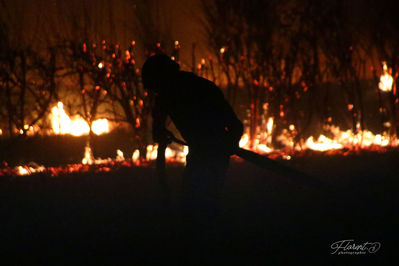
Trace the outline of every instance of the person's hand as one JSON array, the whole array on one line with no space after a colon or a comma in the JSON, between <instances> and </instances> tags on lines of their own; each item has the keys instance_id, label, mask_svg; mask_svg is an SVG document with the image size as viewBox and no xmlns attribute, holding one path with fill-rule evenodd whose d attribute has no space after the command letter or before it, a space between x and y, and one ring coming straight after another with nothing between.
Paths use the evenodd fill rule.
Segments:
<instances>
[{"instance_id":1,"label":"person's hand","mask_svg":"<svg viewBox=\"0 0 399 266\"><path fill-rule=\"evenodd\" d=\"M239 148L239 140L241 139L237 139L237 137L229 135L228 135L226 139L225 146L225 148L230 155L232 155L236 153Z\"/></svg>"}]
</instances>

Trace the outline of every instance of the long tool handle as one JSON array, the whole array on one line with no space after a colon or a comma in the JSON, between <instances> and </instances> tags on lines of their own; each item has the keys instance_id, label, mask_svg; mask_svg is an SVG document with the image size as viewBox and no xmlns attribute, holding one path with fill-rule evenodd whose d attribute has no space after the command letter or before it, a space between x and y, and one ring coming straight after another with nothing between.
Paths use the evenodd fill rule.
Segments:
<instances>
[{"instance_id":1,"label":"long tool handle","mask_svg":"<svg viewBox=\"0 0 399 266\"><path fill-rule=\"evenodd\" d=\"M297 182L301 183L305 185L320 187L324 187L325 184L321 181L309 175L290 167L283 164L277 161L270 159L267 157L243 148L239 148L235 154L243 159L255 164L260 167L277 173L287 177Z\"/></svg>"},{"instance_id":2,"label":"long tool handle","mask_svg":"<svg viewBox=\"0 0 399 266\"><path fill-rule=\"evenodd\" d=\"M325 183L309 175L290 167L276 161L268 158L267 156L261 155L252 151L240 148L234 153L243 159L252 163L260 167L277 173L287 177L294 181L305 185L312 186L325 189ZM184 145L188 144L174 136L171 136L171 140L179 144Z\"/></svg>"},{"instance_id":3,"label":"long tool handle","mask_svg":"<svg viewBox=\"0 0 399 266\"><path fill-rule=\"evenodd\" d=\"M169 204L170 195L169 194L169 190L167 182L166 173L165 152L167 145L167 143L159 143L158 149L157 152L156 164L158 180L160 189L164 204L167 205Z\"/></svg>"}]
</instances>

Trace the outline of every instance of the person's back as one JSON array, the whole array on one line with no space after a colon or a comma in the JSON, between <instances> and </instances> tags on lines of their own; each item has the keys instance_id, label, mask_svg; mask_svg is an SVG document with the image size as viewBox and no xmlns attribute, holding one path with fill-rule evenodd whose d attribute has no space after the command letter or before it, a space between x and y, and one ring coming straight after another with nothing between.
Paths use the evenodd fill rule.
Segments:
<instances>
[{"instance_id":1,"label":"person's back","mask_svg":"<svg viewBox=\"0 0 399 266\"><path fill-rule=\"evenodd\" d=\"M191 147L213 147L216 149L225 149L226 144L229 140L228 129L237 130L240 137L241 123L235 115L231 108L224 98L223 94L215 84L205 79L188 72L180 71L167 90L166 90L158 96L157 104L161 105L159 111L166 112L171 118L183 137Z\"/></svg>"}]
</instances>

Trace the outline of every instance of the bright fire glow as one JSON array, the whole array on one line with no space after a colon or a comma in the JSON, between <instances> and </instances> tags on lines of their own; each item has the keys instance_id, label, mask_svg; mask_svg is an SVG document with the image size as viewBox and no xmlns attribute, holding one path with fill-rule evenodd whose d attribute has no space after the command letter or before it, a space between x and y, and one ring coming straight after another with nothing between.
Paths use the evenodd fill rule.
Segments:
<instances>
[{"instance_id":1,"label":"bright fire glow","mask_svg":"<svg viewBox=\"0 0 399 266\"><path fill-rule=\"evenodd\" d=\"M86 145L85 149L84 158L82 160L82 164L87 165L85 164L92 165L95 161L90 145Z\"/></svg>"},{"instance_id":2,"label":"bright fire glow","mask_svg":"<svg viewBox=\"0 0 399 266\"><path fill-rule=\"evenodd\" d=\"M22 166L19 166L17 167L19 175L28 175L29 173L29 172L26 168Z\"/></svg>"},{"instance_id":3,"label":"bright fire glow","mask_svg":"<svg viewBox=\"0 0 399 266\"><path fill-rule=\"evenodd\" d=\"M146 148L147 152L146 155L146 159L149 160L155 160L157 156L157 150L158 146L156 145L148 145Z\"/></svg>"},{"instance_id":4,"label":"bright fire glow","mask_svg":"<svg viewBox=\"0 0 399 266\"><path fill-rule=\"evenodd\" d=\"M137 149L133 152L132 156L132 160L135 164L139 164L140 157L140 153L139 149Z\"/></svg>"},{"instance_id":5,"label":"bright fire glow","mask_svg":"<svg viewBox=\"0 0 399 266\"><path fill-rule=\"evenodd\" d=\"M110 132L109 131L109 124L107 119L97 119L99 120L95 120L92 125L92 131L97 135L99 135Z\"/></svg>"},{"instance_id":6,"label":"bright fire glow","mask_svg":"<svg viewBox=\"0 0 399 266\"><path fill-rule=\"evenodd\" d=\"M323 135L320 135L317 141L315 143L313 136L309 137L306 141L306 145L309 149L323 151L334 149L342 149L343 147L343 145L339 143L335 140L330 139Z\"/></svg>"},{"instance_id":7,"label":"bright fire glow","mask_svg":"<svg viewBox=\"0 0 399 266\"><path fill-rule=\"evenodd\" d=\"M95 165L106 164L114 161L122 163L129 161L124 157L124 153L119 149L116 150L116 158L114 159L109 158L105 159L100 159L102 158L95 159L92 151L90 145L86 145L84 155L82 162L83 165ZM147 162L151 161L156 160L157 156L158 145L156 144L154 145L148 145L146 149L147 149L146 157L144 161L140 161L140 152L138 149L134 150L131 158L131 162L135 165L141 165L141 163L147 161ZM165 157L168 161L172 161L182 163L186 163L186 156L188 153L188 147L186 146L181 150L177 150L167 147L165 151Z\"/></svg>"},{"instance_id":8,"label":"bright fire glow","mask_svg":"<svg viewBox=\"0 0 399 266\"><path fill-rule=\"evenodd\" d=\"M398 146L399 142L398 140L392 140L388 134L373 134L371 131L365 130L355 133L351 130L342 131L338 126L327 126L326 129L332 137L328 137L322 134L318 137L311 136L304 140L297 142L299 143L294 143L295 125L290 125L288 130L284 129L281 134L276 137L276 140L282 144L287 149L299 151L308 149L313 150L320 151L337 150L345 148L350 149L354 147L366 148L373 146L385 147L390 145L393 146ZM242 148L251 149L257 152L268 154L277 150L270 148L272 129L272 119L269 119L265 129L266 132L259 135L253 142L253 148L250 147L250 139L248 133L244 133L238 145Z\"/></svg>"},{"instance_id":9,"label":"bright fire glow","mask_svg":"<svg viewBox=\"0 0 399 266\"><path fill-rule=\"evenodd\" d=\"M249 136L246 132L241 138L239 142L239 147L243 148L246 147L249 142Z\"/></svg>"},{"instance_id":10,"label":"bright fire glow","mask_svg":"<svg viewBox=\"0 0 399 266\"><path fill-rule=\"evenodd\" d=\"M273 126L274 122L274 118L272 117L271 116L268 120L267 125L267 133L270 134L272 133Z\"/></svg>"},{"instance_id":11,"label":"bright fire glow","mask_svg":"<svg viewBox=\"0 0 399 266\"><path fill-rule=\"evenodd\" d=\"M38 165L34 163L31 164L33 165L18 166L16 167L16 171L18 175L24 176L25 175L29 175L35 173L43 172L45 169L45 167L40 165Z\"/></svg>"},{"instance_id":12,"label":"bright fire glow","mask_svg":"<svg viewBox=\"0 0 399 266\"><path fill-rule=\"evenodd\" d=\"M55 134L70 134L74 136L80 136L89 134L90 128L87 122L81 118L76 116L71 119L66 113L63 107L63 103L58 101L57 105L52 108L50 116L51 121L53 130ZM94 121L93 120L92 129L93 132L98 135L103 134L109 132L109 124L107 119L99 119Z\"/></svg>"},{"instance_id":13,"label":"bright fire glow","mask_svg":"<svg viewBox=\"0 0 399 266\"><path fill-rule=\"evenodd\" d=\"M186 155L187 155L189 151L187 146L184 146L183 150L173 149L169 147L166 148L165 153L165 159L169 160L170 161L174 161L182 163L186 163ZM148 145L146 148L147 151L146 156L146 160L150 161L155 160L157 159L158 145L156 144L154 145Z\"/></svg>"},{"instance_id":14,"label":"bright fire glow","mask_svg":"<svg viewBox=\"0 0 399 266\"><path fill-rule=\"evenodd\" d=\"M383 73L380 77L379 88L381 91L388 92L392 90L393 82L393 78L391 74L389 73L391 72L389 68L388 70L387 64L384 60L383 65Z\"/></svg>"},{"instance_id":15,"label":"bright fire glow","mask_svg":"<svg viewBox=\"0 0 399 266\"><path fill-rule=\"evenodd\" d=\"M118 148L116 152L117 154L116 159L117 161L121 161L125 160L123 152L119 149Z\"/></svg>"},{"instance_id":16,"label":"bright fire glow","mask_svg":"<svg viewBox=\"0 0 399 266\"><path fill-rule=\"evenodd\" d=\"M258 144L256 147L256 151L258 151L262 153L268 153L272 151L273 150L264 144Z\"/></svg>"},{"instance_id":17,"label":"bright fire glow","mask_svg":"<svg viewBox=\"0 0 399 266\"><path fill-rule=\"evenodd\" d=\"M366 130L359 130L356 134L351 130L342 130L337 126L329 125L324 127L325 132L317 137L311 136L306 139L301 139L294 143L295 135L297 132L296 126L292 124L288 125L288 129L283 129L280 135L276 136L276 141L280 142L282 146L280 150L271 148L273 128L274 121L272 117L266 117L261 128L256 138L251 143L248 131L243 135L238 146L263 154L277 155L286 160L290 160L292 155L291 151L311 150L320 151L328 151L345 149L362 148L389 147L399 146L399 140L391 137L388 133L378 134L374 134L370 131ZM122 150L116 150L116 158L95 159L91 148L88 144L84 150L84 156L81 162L83 166L85 165L92 165L89 167L85 166L85 169L103 169L100 171L110 171L113 167L124 166L133 166L148 165L149 162L156 159L158 150L158 144L146 146L145 158L140 158L140 152L137 148L132 154L131 159L126 159ZM60 101L52 111L53 118L58 116L59 120L53 120L54 131L63 133L67 132L71 132L70 128L73 123L63 109L63 105ZM187 146L179 146L176 144L171 144L165 151L165 157L168 162L174 162L185 163L189 150ZM13 171L18 175L28 175L39 172L45 172L49 171L53 175L57 175L56 170L37 165L32 165L28 166L17 166ZM103 127L107 128L108 124L106 120L98 120L98 124L93 125L93 130L100 124L99 129ZM67 173L76 168L77 170L82 169L74 165L68 167Z\"/></svg>"}]
</instances>

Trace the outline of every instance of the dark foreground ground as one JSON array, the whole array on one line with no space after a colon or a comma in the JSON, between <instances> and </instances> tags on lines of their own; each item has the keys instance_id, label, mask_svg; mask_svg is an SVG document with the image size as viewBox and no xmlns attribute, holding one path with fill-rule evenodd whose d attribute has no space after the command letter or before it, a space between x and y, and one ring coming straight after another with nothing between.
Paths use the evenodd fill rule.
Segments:
<instances>
[{"instance_id":1,"label":"dark foreground ground","mask_svg":"<svg viewBox=\"0 0 399 266\"><path fill-rule=\"evenodd\" d=\"M169 208L164 204L153 168L139 168L123 169L110 173L76 174L54 178L39 176L9 178L0 176L0 244L1 265L47 264L51 265L68 264L86 264L90 262L132 265L147 263L177 265L334 265L354 265L373 262L367 265L398 265L399 229L398 204L399 152L383 154L366 154L348 157L313 156L299 158L288 162L293 166L313 175L329 184L330 192L304 186L247 163L232 163L227 178L223 198L223 212L213 232L201 232L205 243L182 241L178 236L184 226L179 218L177 203L182 167L169 168L169 183L172 196ZM331 246L335 241L353 239L357 245L367 242L380 242L381 248L375 254L351 255L332 255Z\"/></svg>"}]
</instances>

